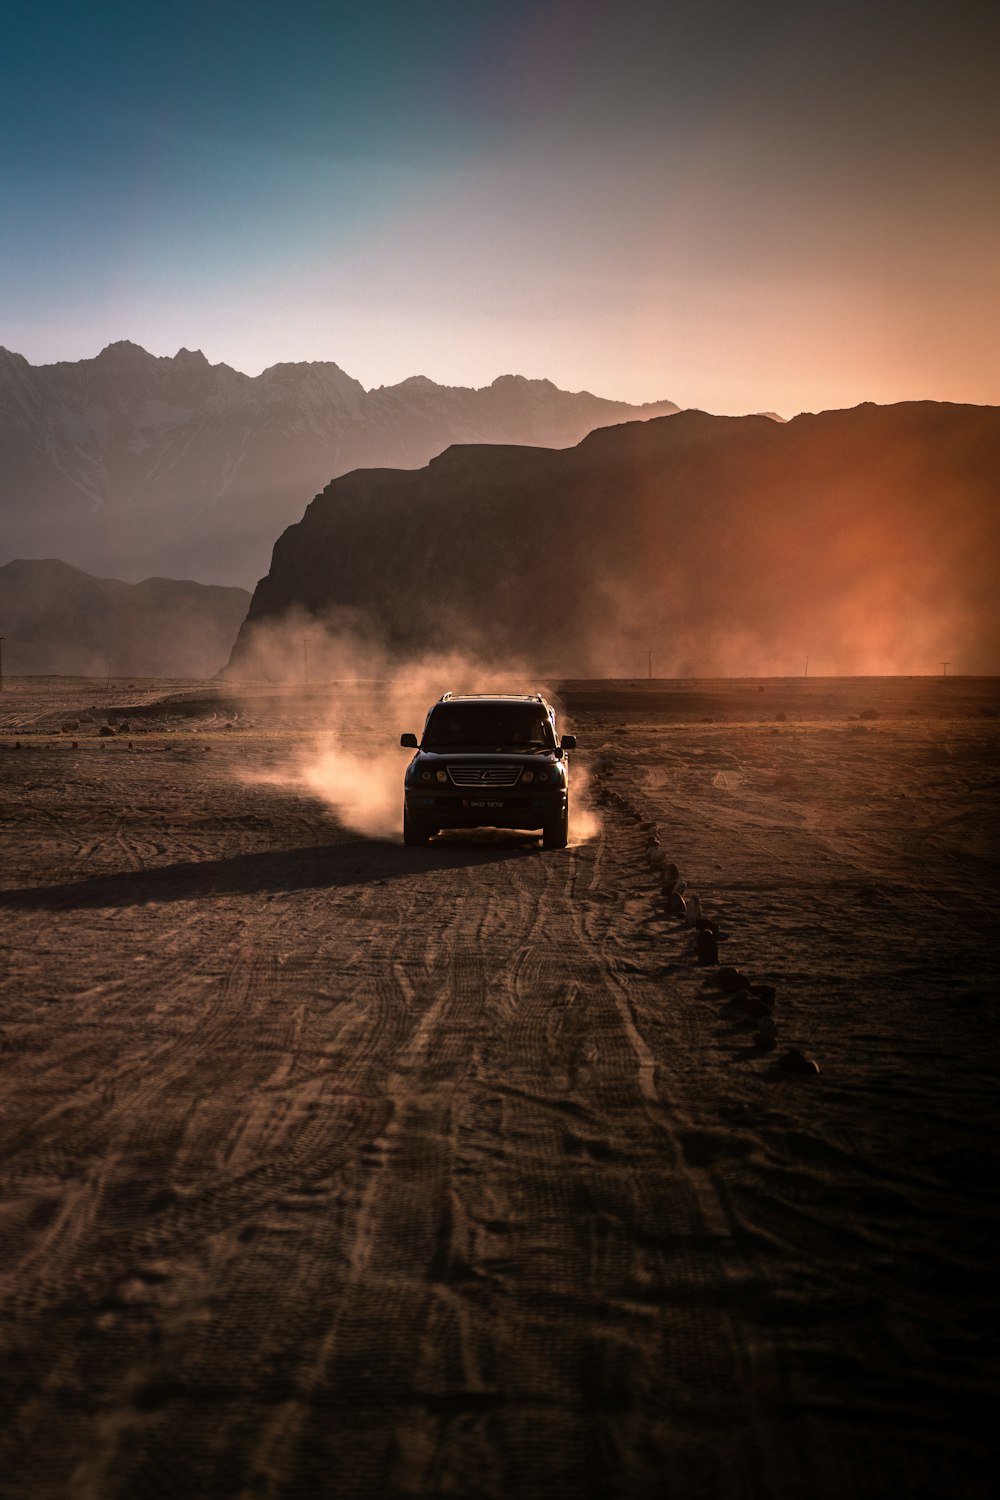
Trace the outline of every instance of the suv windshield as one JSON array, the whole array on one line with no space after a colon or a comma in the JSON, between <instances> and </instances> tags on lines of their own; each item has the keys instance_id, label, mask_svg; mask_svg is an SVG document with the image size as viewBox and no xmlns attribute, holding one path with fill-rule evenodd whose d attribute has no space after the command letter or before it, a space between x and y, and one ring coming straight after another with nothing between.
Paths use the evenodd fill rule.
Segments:
<instances>
[{"instance_id":1,"label":"suv windshield","mask_svg":"<svg viewBox=\"0 0 1000 1500\"><path fill-rule=\"evenodd\" d=\"M536 705L524 703L447 703L434 706L425 730L422 748L426 750L507 749L515 751L529 749L555 749L555 741L549 718L544 709Z\"/></svg>"}]
</instances>

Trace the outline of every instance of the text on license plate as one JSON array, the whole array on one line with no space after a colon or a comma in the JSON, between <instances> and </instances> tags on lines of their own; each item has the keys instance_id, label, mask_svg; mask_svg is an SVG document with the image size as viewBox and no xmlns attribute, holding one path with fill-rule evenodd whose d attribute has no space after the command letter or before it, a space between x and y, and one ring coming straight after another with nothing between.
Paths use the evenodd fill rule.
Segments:
<instances>
[{"instance_id":1,"label":"text on license plate","mask_svg":"<svg viewBox=\"0 0 1000 1500\"><path fill-rule=\"evenodd\" d=\"M502 808L504 805L503 801L496 799L466 799L465 805L472 808Z\"/></svg>"}]
</instances>

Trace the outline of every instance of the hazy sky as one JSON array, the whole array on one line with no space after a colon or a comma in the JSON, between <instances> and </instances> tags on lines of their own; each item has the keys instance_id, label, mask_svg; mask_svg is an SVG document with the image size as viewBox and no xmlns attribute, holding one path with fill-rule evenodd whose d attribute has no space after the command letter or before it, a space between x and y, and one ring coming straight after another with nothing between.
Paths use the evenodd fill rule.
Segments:
<instances>
[{"instance_id":1,"label":"hazy sky","mask_svg":"<svg viewBox=\"0 0 1000 1500\"><path fill-rule=\"evenodd\" d=\"M636 400L665 398L719 412L810 409L921 397L1000 404L1000 24L986 0L728 4L704 0L418 0L339 7L329 0L22 3L6 21L0 71L0 342L36 363L89 356L123 337L164 355L186 345L252 374L279 360L332 359L369 387L421 372L443 383L482 385L504 371L550 378L563 387Z\"/></svg>"}]
</instances>

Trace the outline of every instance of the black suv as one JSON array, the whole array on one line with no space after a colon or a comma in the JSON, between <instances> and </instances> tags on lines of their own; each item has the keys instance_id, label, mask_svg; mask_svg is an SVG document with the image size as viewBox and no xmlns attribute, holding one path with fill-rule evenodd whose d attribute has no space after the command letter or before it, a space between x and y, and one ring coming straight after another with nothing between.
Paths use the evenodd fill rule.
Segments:
<instances>
[{"instance_id":1,"label":"black suv","mask_svg":"<svg viewBox=\"0 0 1000 1500\"><path fill-rule=\"evenodd\" d=\"M402 734L400 745L417 751L407 769L404 788L403 841L408 846L426 845L430 837L442 829L492 827L541 831L544 848L565 848L568 840L568 766L565 752L577 747L574 735L556 736L555 711L542 696L445 695L429 710L419 744L415 733Z\"/></svg>"}]
</instances>

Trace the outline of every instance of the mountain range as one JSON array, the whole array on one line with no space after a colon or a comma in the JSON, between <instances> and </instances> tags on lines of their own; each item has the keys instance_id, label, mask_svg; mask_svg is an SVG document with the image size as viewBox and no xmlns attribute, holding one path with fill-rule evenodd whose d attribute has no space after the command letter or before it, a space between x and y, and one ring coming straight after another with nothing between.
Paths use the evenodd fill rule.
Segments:
<instances>
[{"instance_id":1,"label":"mountain range","mask_svg":"<svg viewBox=\"0 0 1000 1500\"><path fill-rule=\"evenodd\" d=\"M236 676L277 675L294 669L303 632L314 621L313 661L319 666L322 635L360 642L362 657L475 654L485 660L520 662L551 675L634 675L645 670L652 649L656 676L791 675L811 668L816 674L938 672L946 659L954 672L995 672L1000 661L995 572L1000 540L1000 408L916 402L801 415L782 425L763 416L719 417L696 411L596 430L571 449L557 450L503 446L453 446L418 471L367 470L335 478L275 544L270 572L259 583L229 667Z\"/></svg>"},{"instance_id":2,"label":"mountain range","mask_svg":"<svg viewBox=\"0 0 1000 1500\"><path fill-rule=\"evenodd\" d=\"M0 624L4 638L4 670L8 676L51 675L166 677L206 677L216 674L226 662L251 598L244 589L153 577L135 585L112 579L93 577L59 560L17 560L0 567Z\"/></svg>"},{"instance_id":3,"label":"mountain range","mask_svg":"<svg viewBox=\"0 0 1000 1500\"><path fill-rule=\"evenodd\" d=\"M273 541L330 479L361 467L417 468L455 442L569 447L598 426L675 412L668 400L640 407L559 389L550 382L506 374L480 390L441 386L422 376L369 391L333 363L276 364L254 378L182 348L174 357L156 357L129 341L119 341L91 359L33 367L23 356L0 348L0 560L52 555L92 572L137 580L148 573L250 586L266 569Z\"/></svg>"}]
</instances>

